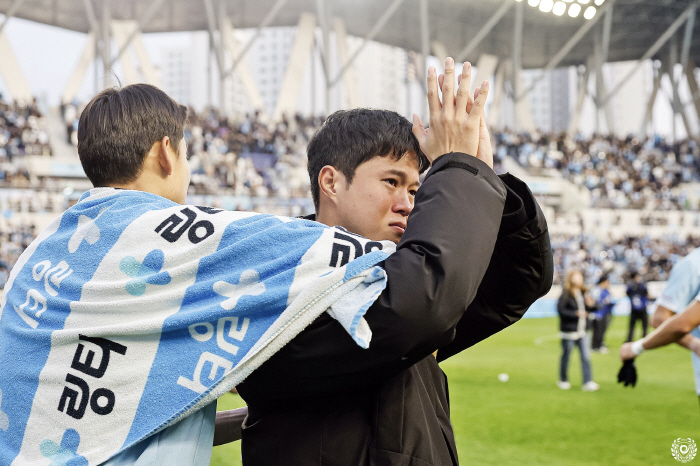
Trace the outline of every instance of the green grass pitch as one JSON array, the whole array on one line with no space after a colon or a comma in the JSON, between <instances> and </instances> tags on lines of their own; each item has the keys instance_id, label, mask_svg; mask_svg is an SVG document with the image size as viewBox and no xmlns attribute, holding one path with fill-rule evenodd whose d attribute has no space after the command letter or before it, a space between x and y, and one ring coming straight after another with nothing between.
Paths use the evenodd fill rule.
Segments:
<instances>
[{"instance_id":1,"label":"green grass pitch","mask_svg":"<svg viewBox=\"0 0 700 466\"><path fill-rule=\"evenodd\" d=\"M569 378L572 384L572 390L562 391L555 386L560 348L556 319L527 319L441 364L449 379L452 417L461 464L484 465L680 465L671 455L671 444L675 438L691 438L700 444L700 407L694 388L689 351L675 345L647 352L638 358L637 365L639 379L636 388L625 388L616 383L616 374L621 364L617 355L619 347L626 335L627 317L615 317L606 338L611 353L591 355L594 379L602 386L599 392L581 392L581 373L577 349L572 356ZM240 441L213 449L212 466L240 465ZM218 409L231 409L245 405L238 395L227 394L219 400ZM509 382L498 381L499 373L509 373ZM700 463L700 455L689 464Z\"/></svg>"}]
</instances>

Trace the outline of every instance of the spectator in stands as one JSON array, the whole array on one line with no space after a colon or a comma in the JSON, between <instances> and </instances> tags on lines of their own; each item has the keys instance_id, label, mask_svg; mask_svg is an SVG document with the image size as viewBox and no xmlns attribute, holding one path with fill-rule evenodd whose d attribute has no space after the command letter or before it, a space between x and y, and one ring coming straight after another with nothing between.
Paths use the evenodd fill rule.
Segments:
<instances>
[{"instance_id":1,"label":"spectator in stands","mask_svg":"<svg viewBox=\"0 0 700 466\"><path fill-rule=\"evenodd\" d=\"M311 136L323 121L316 117L305 118L298 115L292 119L283 118L279 123L267 123L258 112L234 119L226 117L213 109L208 109L199 114L190 109L189 123L185 135L188 144L192 174L192 186L196 192L221 193L228 190L236 195L271 196L283 198L310 196L308 176L306 172L306 145Z\"/></svg>"},{"instance_id":2,"label":"spectator in stands","mask_svg":"<svg viewBox=\"0 0 700 466\"><path fill-rule=\"evenodd\" d=\"M26 155L37 155L50 154L49 136L48 125L39 110L36 99L29 103L18 101L10 103L0 98L0 163L4 158L11 163L18 157Z\"/></svg>"},{"instance_id":3,"label":"spectator in stands","mask_svg":"<svg viewBox=\"0 0 700 466\"><path fill-rule=\"evenodd\" d=\"M606 270L611 283L622 284L628 270L635 269L642 275L645 281L666 281L673 265L681 258L700 245L700 237L690 237L686 238L673 235L668 235L657 238L629 236L618 239L602 240L592 234L552 234L552 241L556 272L555 279L557 283L561 283L566 270L573 269L580 269L588 276L599 276Z\"/></svg>"},{"instance_id":4,"label":"spectator in stands","mask_svg":"<svg viewBox=\"0 0 700 466\"><path fill-rule=\"evenodd\" d=\"M521 165L537 171L550 171L562 175L574 183L591 190L593 207L616 207L641 208L645 207L668 210L688 209L689 205L686 193L679 189L679 184L700 180L700 146L696 140L688 140L673 144L667 143L664 139L657 137L642 141L632 137L622 139L614 136L571 137L565 134L518 134L507 131L496 134L497 152L501 158L509 155Z\"/></svg>"},{"instance_id":5,"label":"spectator in stands","mask_svg":"<svg viewBox=\"0 0 700 466\"><path fill-rule=\"evenodd\" d=\"M642 276L635 270L631 275L631 281L627 287L627 296L629 296L631 308L629 324L629 330L627 342L632 342L634 330L638 320L641 321L643 337L647 335L648 319L647 307L650 299L647 288Z\"/></svg>"},{"instance_id":6,"label":"spectator in stands","mask_svg":"<svg viewBox=\"0 0 700 466\"><path fill-rule=\"evenodd\" d=\"M0 227L0 269L5 269L9 271L15 263L21 254L36 236L36 229L34 224L21 224L17 225L7 224ZM0 285L4 287L4 280Z\"/></svg>"},{"instance_id":7,"label":"spectator in stands","mask_svg":"<svg viewBox=\"0 0 700 466\"><path fill-rule=\"evenodd\" d=\"M590 344L587 332L588 313L595 310L595 301L587 292L584 282L583 274L578 270L570 270L566 276L563 292L558 301L557 308L560 320L560 336L562 343L562 351L559 369L559 378L557 385L560 389L567 390L571 388L571 384L568 380L568 363L574 346L578 347L581 359L583 384L582 391L595 391L599 389L599 385L593 380L590 357Z\"/></svg>"},{"instance_id":8,"label":"spectator in stands","mask_svg":"<svg viewBox=\"0 0 700 466\"><path fill-rule=\"evenodd\" d=\"M597 309L593 314L594 318L592 322L593 331L592 344L592 351L606 354L608 349L604 341L606 331L612 318L612 311L614 304L609 290L610 284L609 277L606 272L600 278L598 282L598 296L596 302Z\"/></svg>"}]
</instances>

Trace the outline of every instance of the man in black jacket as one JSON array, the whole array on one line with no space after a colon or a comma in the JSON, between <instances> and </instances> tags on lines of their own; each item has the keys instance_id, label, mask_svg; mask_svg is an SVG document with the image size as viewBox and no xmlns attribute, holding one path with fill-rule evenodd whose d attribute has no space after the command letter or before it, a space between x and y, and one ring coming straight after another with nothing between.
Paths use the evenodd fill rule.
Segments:
<instances>
[{"instance_id":1,"label":"man in black jacket","mask_svg":"<svg viewBox=\"0 0 700 466\"><path fill-rule=\"evenodd\" d=\"M492 156L483 113L488 84L478 87L476 101L469 95L470 66L465 64L455 99L453 60L446 61L442 104L438 96L438 78L433 67L428 72L430 131L424 129L416 116L412 135L410 123L390 112L360 110L333 114L309 144L309 166L318 220L376 240L394 240L398 249L382 264L388 275L388 285L364 316L373 334L368 350L359 348L336 321L324 314L237 387L250 411L243 426L242 449L244 465L326 466L355 465L457 465L457 453L449 417L447 380L438 363L517 321L533 301L550 289L552 277L552 260L546 222L531 193L521 181L509 175L499 177L492 171ZM424 156L433 164L419 190L418 175L426 164Z\"/></svg>"}]
</instances>

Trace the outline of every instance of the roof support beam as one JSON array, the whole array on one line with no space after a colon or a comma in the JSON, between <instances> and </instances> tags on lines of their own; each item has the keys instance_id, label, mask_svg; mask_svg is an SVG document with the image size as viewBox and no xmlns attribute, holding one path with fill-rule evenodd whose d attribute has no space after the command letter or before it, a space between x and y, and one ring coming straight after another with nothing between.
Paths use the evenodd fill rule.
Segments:
<instances>
[{"instance_id":1,"label":"roof support beam","mask_svg":"<svg viewBox=\"0 0 700 466\"><path fill-rule=\"evenodd\" d=\"M109 0L102 0L102 22L101 27L103 70L104 74L103 79L103 88L112 87L112 81L110 77L111 67L112 65L109 58L111 45L111 29L110 31L111 15Z\"/></svg>"},{"instance_id":2,"label":"roof support beam","mask_svg":"<svg viewBox=\"0 0 700 466\"><path fill-rule=\"evenodd\" d=\"M602 38L602 52L601 59L602 63L606 63L608 61L609 53L611 32L612 28L613 16L613 7L610 7L605 13L603 25Z\"/></svg>"},{"instance_id":3,"label":"roof support beam","mask_svg":"<svg viewBox=\"0 0 700 466\"><path fill-rule=\"evenodd\" d=\"M685 71L690 91L692 94L691 100L684 105L684 107L694 105L697 113L700 118L700 90L694 74L695 64L690 58Z\"/></svg>"},{"instance_id":4,"label":"roof support beam","mask_svg":"<svg viewBox=\"0 0 700 466\"><path fill-rule=\"evenodd\" d=\"M256 40L262 32L262 29L270 25L275 19L287 1L288 0L277 0L273 7L263 19L253 35L243 47L239 54L235 57L231 66L223 73L223 77L227 77L234 72Z\"/></svg>"},{"instance_id":5,"label":"roof support beam","mask_svg":"<svg viewBox=\"0 0 700 466\"><path fill-rule=\"evenodd\" d=\"M224 64L223 49L220 43L216 39L215 31L217 32L214 8L211 0L203 0L205 7L207 19L207 25L211 43L214 49L216 61L221 75L224 68Z\"/></svg>"},{"instance_id":6,"label":"roof support beam","mask_svg":"<svg viewBox=\"0 0 700 466\"><path fill-rule=\"evenodd\" d=\"M0 25L0 32L1 34L4 29L5 25L7 24L8 20L14 16L24 0L14 0L13 4L11 6L7 12L5 13L5 17L3 21Z\"/></svg>"},{"instance_id":7,"label":"roof support beam","mask_svg":"<svg viewBox=\"0 0 700 466\"><path fill-rule=\"evenodd\" d=\"M96 37L96 33L92 30L87 36L87 42L79 60L67 84L62 96L61 102L68 105L75 97L86 74L91 62L95 59L95 53L96 49L95 45Z\"/></svg>"},{"instance_id":8,"label":"roof support beam","mask_svg":"<svg viewBox=\"0 0 700 466\"><path fill-rule=\"evenodd\" d=\"M517 4L516 11L514 29L513 55L512 84L513 93L514 115L513 123L516 130L534 131L536 129L529 99L527 97L520 99L514 99L524 88L522 76L522 59L523 41L524 19L524 3Z\"/></svg>"},{"instance_id":9,"label":"roof support beam","mask_svg":"<svg viewBox=\"0 0 700 466\"><path fill-rule=\"evenodd\" d=\"M128 36L131 29L136 27L135 21L125 21L111 20L111 32L117 47L122 47ZM120 61L125 80L127 85L136 83L139 81L137 69L130 54L127 53L121 56Z\"/></svg>"},{"instance_id":10,"label":"roof support beam","mask_svg":"<svg viewBox=\"0 0 700 466\"><path fill-rule=\"evenodd\" d=\"M96 34L100 34L99 33L100 28L96 16L91 0L83 0L83 5L85 9L86 15L91 28Z\"/></svg>"},{"instance_id":11,"label":"roof support beam","mask_svg":"<svg viewBox=\"0 0 700 466\"><path fill-rule=\"evenodd\" d=\"M119 49L117 54L109 62L108 68L111 68L122 56L140 32L143 26L150 21L153 15L158 11L164 0L154 0L148 7L138 22L138 26L133 30L124 43Z\"/></svg>"},{"instance_id":12,"label":"roof support beam","mask_svg":"<svg viewBox=\"0 0 700 466\"><path fill-rule=\"evenodd\" d=\"M219 108L221 112L225 113L225 105L226 101L225 96L225 80L222 71L225 65L223 47L223 39L220 33L218 42L215 33L217 31L214 7L211 0L203 0L205 7L207 19L207 25L210 38L210 42L214 49L217 66L219 73Z\"/></svg>"},{"instance_id":13,"label":"roof support beam","mask_svg":"<svg viewBox=\"0 0 700 466\"><path fill-rule=\"evenodd\" d=\"M683 74L682 69L680 76L676 79L675 66L678 61L678 45L677 40L674 36L669 52L670 58L668 62L669 66L668 73L672 87L672 94L670 97L670 101L674 114L673 129L674 127L674 141L676 137L675 118L676 115L680 114L686 131L687 137L694 137L686 111L686 107L682 105L680 98L679 89L680 79Z\"/></svg>"},{"instance_id":14,"label":"roof support beam","mask_svg":"<svg viewBox=\"0 0 700 466\"><path fill-rule=\"evenodd\" d=\"M658 93L661 84L661 80L663 76L662 66L657 69L655 69L656 75L654 78L652 92L647 103L646 110L644 116L640 133L641 138L646 137L648 124L652 121L653 115L653 110Z\"/></svg>"},{"instance_id":15,"label":"roof support beam","mask_svg":"<svg viewBox=\"0 0 700 466\"><path fill-rule=\"evenodd\" d=\"M628 82L645 61L655 55L666 43L695 10L697 6L697 0L687 8L669 27L636 63L635 65L628 73L613 89L608 95L604 104L618 92L620 88Z\"/></svg>"},{"instance_id":16,"label":"roof support beam","mask_svg":"<svg viewBox=\"0 0 700 466\"><path fill-rule=\"evenodd\" d=\"M524 3L520 2L517 6L516 11L514 27L513 59L513 78L514 90L515 88L515 83L522 68L523 33L524 21Z\"/></svg>"},{"instance_id":17,"label":"roof support beam","mask_svg":"<svg viewBox=\"0 0 700 466\"><path fill-rule=\"evenodd\" d=\"M302 13L299 18L296 35L292 47L283 80L279 92L275 109L273 115L273 120L277 121L284 115L293 115L299 98L304 73L307 68L308 62L311 57L314 41L316 22L315 16L309 13Z\"/></svg>"},{"instance_id":18,"label":"roof support beam","mask_svg":"<svg viewBox=\"0 0 700 466\"><path fill-rule=\"evenodd\" d=\"M334 18L334 27L336 38L336 44L339 58L341 62L348 60L349 56L349 49L347 41L347 35L344 22L341 18ZM356 78L354 74L350 73L346 73L343 79L345 83L347 94L347 102L348 108L356 108L360 106L360 100ZM329 112L329 108L326 108L327 112Z\"/></svg>"},{"instance_id":19,"label":"roof support beam","mask_svg":"<svg viewBox=\"0 0 700 466\"><path fill-rule=\"evenodd\" d=\"M14 101L22 101L27 103L32 101L32 95L31 90L23 74L6 34L0 34L0 71L8 90Z\"/></svg>"},{"instance_id":20,"label":"roof support beam","mask_svg":"<svg viewBox=\"0 0 700 466\"><path fill-rule=\"evenodd\" d=\"M575 108L571 117L567 133L573 137L579 130L579 125L581 114L587 91L591 68L593 67L593 58L589 57L583 73L578 75L579 80L578 85L577 100Z\"/></svg>"},{"instance_id":21,"label":"roof support beam","mask_svg":"<svg viewBox=\"0 0 700 466\"><path fill-rule=\"evenodd\" d=\"M323 42L323 47L321 55L322 64L326 83L325 104L326 113L330 115L331 99L331 90L329 85L330 79L330 58L331 54L330 43L330 38L327 13L325 6L325 0L315 0L318 19L322 30Z\"/></svg>"},{"instance_id":22,"label":"roof support beam","mask_svg":"<svg viewBox=\"0 0 700 466\"><path fill-rule=\"evenodd\" d=\"M394 0L379 19L377 22L364 39L362 43L346 63L344 63L340 71L334 79L330 81L329 86L328 84L329 89L335 86L363 50L369 41L374 39L403 2L405 0Z\"/></svg>"},{"instance_id":23,"label":"roof support beam","mask_svg":"<svg viewBox=\"0 0 700 466\"><path fill-rule=\"evenodd\" d=\"M259 90L257 83L252 74L248 65L246 58L243 58L240 63L235 72L244 90L250 104L252 108L265 113L265 104ZM234 35L234 29L227 14L219 14L219 23L220 35L224 50L228 50L231 57L240 56L240 47ZM223 2L219 7L224 8Z\"/></svg>"},{"instance_id":24,"label":"roof support beam","mask_svg":"<svg viewBox=\"0 0 700 466\"><path fill-rule=\"evenodd\" d=\"M455 60L457 62L464 62L474 50L481 42L493 29L507 12L514 6L516 2L509 0L500 6L498 10L492 15L482 27L473 37L457 56Z\"/></svg>"},{"instance_id":25,"label":"roof support beam","mask_svg":"<svg viewBox=\"0 0 700 466\"><path fill-rule=\"evenodd\" d=\"M585 22L569 40L545 66L540 75L523 93L518 95L516 100L520 100L534 88L545 76L548 71L554 69L597 23L614 4L616 0L609 0L603 4L594 18Z\"/></svg>"},{"instance_id":26,"label":"roof support beam","mask_svg":"<svg viewBox=\"0 0 700 466\"><path fill-rule=\"evenodd\" d=\"M509 65L508 59L501 62L497 69L495 77L494 88L495 90L493 100L489 108L487 119L487 123L489 127L493 128L497 126L499 121L500 116L501 104L505 89L505 83L507 75L507 69Z\"/></svg>"},{"instance_id":27,"label":"roof support beam","mask_svg":"<svg viewBox=\"0 0 700 466\"><path fill-rule=\"evenodd\" d=\"M606 14L601 35L596 34L594 37L594 49L596 82L596 95L594 101L596 105L596 132L600 132L600 109L604 110L607 126L608 133L615 134L614 120L611 105L607 98L607 88L603 68L604 63L606 62L609 49L605 50L606 35L609 47L610 28L613 22L607 18L612 18L612 9L609 9Z\"/></svg>"},{"instance_id":28,"label":"roof support beam","mask_svg":"<svg viewBox=\"0 0 700 466\"><path fill-rule=\"evenodd\" d=\"M106 47L104 46L102 33L102 29L99 23L91 0L83 0L83 4L88 21L95 36L95 56L99 55L103 62L106 63L108 57L105 53ZM97 60L95 60L95 92L99 91L98 65Z\"/></svg>"},{"instance_id":29,"label":"roof support beam","mask_svg":"<svg viewBox=\"0 0 700 466\"><path fill-rule=\"evenodd\" d=\"M695 22L697 11L697 4L693 4L691 7L691 11L686 23L686 27L684 33L684 38L682 47L681 54L680 62L684 73L687 68L691 45L692 45L692 38Z\"/></svg>"},{"instance_id":30,"label":"roof support beam","mask_svg":"<svg viewBox=\"0 0 700 466\"><path fill-rule=\"evenodd\" d=\"M420 16L421 48L421 53L420 66L416 66L419 71L418 76L418 80L425 96L427 93L427 59L430 54L430 38L429 19L428 0L420 0L419 8ZM422 107L422 116L426 116L428 111L427 99L424 98Z\"/></svg>"}]
</instances>

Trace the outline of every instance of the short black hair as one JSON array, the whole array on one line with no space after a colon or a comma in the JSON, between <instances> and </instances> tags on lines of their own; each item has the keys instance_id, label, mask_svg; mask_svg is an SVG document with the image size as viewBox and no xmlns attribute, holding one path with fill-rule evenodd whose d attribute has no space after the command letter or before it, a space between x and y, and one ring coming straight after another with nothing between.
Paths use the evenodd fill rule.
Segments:
<instances>
[{"instance_id":1,"label":"short black hair","mask_svg":"<svg viewBox=\"0 0 700 466\"><path fill-rule=\"evenodd\" d=\"M117 183L128 183L136 179L141 172L145 157L154 143L168 136L172 142L174 150L178 151L179 143L184 136L184 127L187 117L187 108L179 104L158 88L147 84L134 84L120 89L112 88L102 91L90 101L80 115L78 130L78 151L81 163L87 176L95 187L102 187Z\"/></svg>"},{"instance_id":2,"label":"short black hair","mask_svg":"<svg viewBox=\"0 0 700 466\"><path fill-rule=\"evenodd\" d=\"M605 282L609 282L609 274L606 272L601 275L598 281L598 284L604 283Z\"/></svg>"},{"instance_id":3,"label":"short black hair","mask_svg":"<svg viewBox=\"0 0 700 466\"><path fill-rule=\"evenodd\" d=\"M331 114L310 141L307 148L308 162L308 171L310 178L312 197L317 211L319 207L320 188L318 181L319 173L324 166L332 166L339 170L351 183L358 166L377 156L385 157L390 156L398 161L409 153L417 156L420 174L429 167L430 162L420 148L419 142L412 131L412 124L405 118L391 110L361 109L341 110Z\"/></svg>"}]
</instances>

